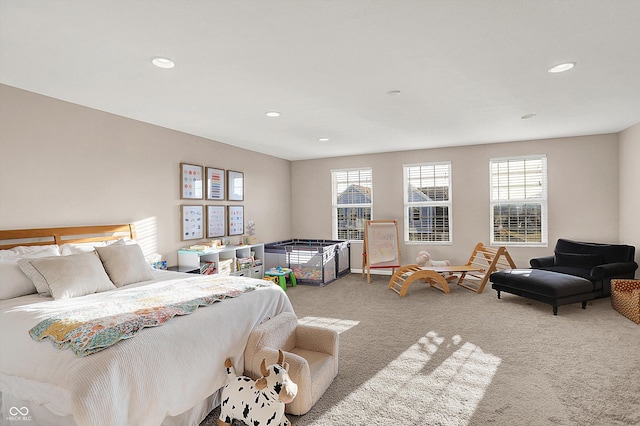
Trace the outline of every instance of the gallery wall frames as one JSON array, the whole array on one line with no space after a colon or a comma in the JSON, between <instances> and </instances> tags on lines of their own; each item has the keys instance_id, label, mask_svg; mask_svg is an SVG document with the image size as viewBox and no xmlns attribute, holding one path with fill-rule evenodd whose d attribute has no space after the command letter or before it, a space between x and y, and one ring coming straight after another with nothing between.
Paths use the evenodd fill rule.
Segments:
<instances>
[{"instance_id":1,"label":"gallery wall frames","mask_svg":"<svg viewBox=\"0 0 640 426\"><path fill-rule=\"evenodd\" d=\"M242 235L244 232L244 206L234 206L230 205L228 208L228 236L238 235Z\"/></svg>"},{"instance_id":2,"label":"gallery wall frames","mask_svg":"<svg viewBox=\"0 0 640 426\"><path fill-rule=\"evenodd\" d=\"M225 206L211 205L206 206L207 210L207 238L212 238L225 236L226 226L226 210Z\"/></svg>"},{"instance_id":3,"label":"gallery wall frames","mask_svg":"<svg viewBox=\"0 0 640 426\"><path fill-rule=\"evenodd\" d=\"M181 239L183 240L204 239L204 207L200 205L181 205Z\"/></svg>"},{"instance_id":4,"label":"gallery wall frames","mask_svg":"<svg viewBox=\"0 0 640 426\"><path fill-rule=\"evenodd\" d=\"M228 201L244 201L244 172L186 163L180 163L180 198L184 200ZM240 205L200 205L186 204L180 206L181 240L191 240L240 235L244 235L244 207Z\"/></svg>"},{"instance_id":5,"label":"gallery wall frames","mask_svg":"<svg viewBox=\"0 0 640 426\"><path fill-rule=\"evenodd\" d=\"M181 192L180 199L203 199L203 168L204 167L190 164L182 163L180 165L180 176Z\"/></svg>"},{"instance_id":6,"label":"gallery wall frames","mask_svg":"<svg viewBox=\"0 0 640 426\"><path fill-rule=\"evenodd\" d=\"M229 201L244 201L244 173L242 172L227 170L227 197Z\"/></svg>"},{"instance_id":7,"label":"gallery wall frames","mask_svg":"<svg viewBox=\"0 0 640 426\"><path fill-rule=\"evenodd\" d=\"M211 167L206 167L206 200L225 200L225 170Z\"/></svg>"}]
</instances>

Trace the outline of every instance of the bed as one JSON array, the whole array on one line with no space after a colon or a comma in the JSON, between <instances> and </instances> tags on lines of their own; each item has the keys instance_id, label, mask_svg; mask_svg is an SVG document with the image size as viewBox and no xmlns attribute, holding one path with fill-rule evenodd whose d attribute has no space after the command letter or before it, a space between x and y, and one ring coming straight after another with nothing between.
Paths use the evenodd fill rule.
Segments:
<instances>
[{"instance_id":1,"label":"bed","mask_svg":"<svg viewBox=\"0 0 640 426\"><path fill-rule=\"evenodd\" d=\"M242 277L213 277L154 270L147 264L140 266L141 249L135 243L135 228L130 224L117 225L16 230L0 230L0 294L0 384L2 420L11 422L28 421L30 425L198 425L219 402L219 391L226 379L224 360L230 356L241 371L244 349L250 333L257 324L282 312L294 312L282 288L265 281ZM47 336L41 325L53 319L58 326L69 327L70 320L76 313L102 312L95 321L105 321L107 308L127 306L123 301L151 303L151 299L159 299L163 297L182 297L180 302L169 306L192 307L186 314L164 315L162 325L147 324L120 334L108 345L101 339L79 339L75 344L55 342L55 332ZM93 275L87 279L85 263L97 268L94 259L99 259L113 286L101 282L93 293ZM193 303L191 292L208 290L215 287L217 299L207 303ZM48 292L42 291L42 278L48 286ZM158 313L152 308L137 311ZM26 265L37 271L23 269Z\"/></svg>"}]
</instances>

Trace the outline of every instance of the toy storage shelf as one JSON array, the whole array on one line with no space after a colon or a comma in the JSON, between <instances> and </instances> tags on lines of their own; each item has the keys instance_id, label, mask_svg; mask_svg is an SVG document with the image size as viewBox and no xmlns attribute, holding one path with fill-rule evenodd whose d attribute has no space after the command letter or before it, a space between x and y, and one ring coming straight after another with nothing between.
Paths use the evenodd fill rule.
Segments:
<instances>
[{"instance_id":1,"label":"toy storage shelf","mask_svg":"<svg viewBox=\"0 0 640 426\"><path fill-rule=\"evenodd\" d=\"M199 268L204 264L208 264L213 263L216 270L215 274L226 275L232 275L259 278L263 277L264 268L262 264L257 264L264 260L265 251L263 243L248 245L234 246L204 251L189 250L185 249L178 250L178 269ZM256 262L252 265L238 261L244 259L251 257L253 251Z\"/></svg>"},{"instance_id":2,"label":"toy storage shelf","mask_svg":"<svg viewBox=\"0 0 640 426\"><path fill-rule=\"evenodd\" d=\"M266 244L264 248L265 269L280 266L292 269L298 283L318 285L323 286L350 272L350 245L349 241L303 239L293 239Z\"/></svg>"}]
</instances>

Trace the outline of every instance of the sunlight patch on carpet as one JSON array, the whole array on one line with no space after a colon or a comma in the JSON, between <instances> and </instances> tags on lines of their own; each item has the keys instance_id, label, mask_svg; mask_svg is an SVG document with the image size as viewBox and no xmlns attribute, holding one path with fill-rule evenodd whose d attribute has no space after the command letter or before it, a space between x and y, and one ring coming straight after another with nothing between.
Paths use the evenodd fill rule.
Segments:
<instances>
[{"instance_id":1,"label":"sunlight patch on carpet","mask_svg":"<svg viewBox=\"0 0 640 426\"><path fill-rule=\"evenodd\" d=\"M337 331L339 334L359 324L359 321L348 320L332 318L324 317L314 317L308 316L299 319L298 321L300 324L311 325L331 329Z\"/></svg>"},{"instance_id":2,"label":"sunlight patch on carpet","mask_svg":"<svg viewBox=\"0 0 640 426\"><path fill-rule=\"evenodd\" d=\"M333 407L327 414L350 412L356 417L354 424L383 424L381 420L399 421L403 424L419 425L430 424L467 425L495 375L501 359L491 354L486 353L479 347L457 335L447 338L431 331Z\"/></svg>"}]
</instances>

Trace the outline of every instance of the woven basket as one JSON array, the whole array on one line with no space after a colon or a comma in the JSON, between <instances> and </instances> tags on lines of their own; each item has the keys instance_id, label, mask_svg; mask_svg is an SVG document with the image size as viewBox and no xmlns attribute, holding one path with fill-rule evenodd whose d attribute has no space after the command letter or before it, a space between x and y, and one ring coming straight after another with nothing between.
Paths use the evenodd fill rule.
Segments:
<instances>
[{"instance_id":1,"label":"woven basket","mask_svg":"<svg viewBox=\"0 0 640 426\"><path fill-rule=\"evenodd\" d=\"M640 280L626 279L611 279L611 304L614 309L623 315L636 323L640 324Z\"/></svg>"}]
</instances>

